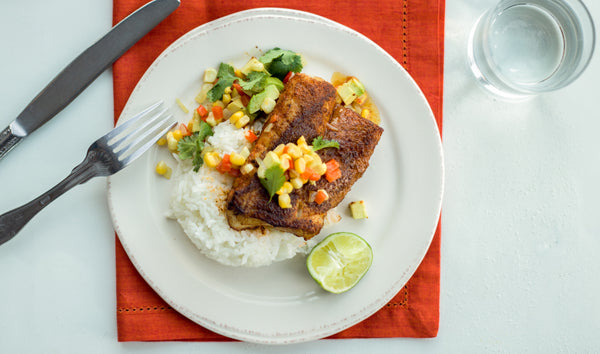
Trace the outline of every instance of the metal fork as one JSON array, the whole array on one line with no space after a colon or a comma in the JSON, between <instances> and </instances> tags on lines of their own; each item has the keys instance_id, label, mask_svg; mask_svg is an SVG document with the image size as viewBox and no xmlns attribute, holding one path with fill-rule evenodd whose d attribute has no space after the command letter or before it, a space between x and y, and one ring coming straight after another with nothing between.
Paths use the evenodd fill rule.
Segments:
<instances>
[{"instance_id":1,"label":"metal fork","mask_svg":"<svg viewBox=\"0 0 600 354\"><path fill-rule=\"evenodd\" d=\"M74 186L84 183L96 176L109 176L121 170L141 155L170 130L176 123L171 122L172 116L167 113L167 109L162 108L162 102L158 102L139 113L124 123L118 126L91 144L83 161L73 169L69 175L54 187L30 202L0 216L0 245L10 240L42 209Z\"/></svg>"}]
</instances>

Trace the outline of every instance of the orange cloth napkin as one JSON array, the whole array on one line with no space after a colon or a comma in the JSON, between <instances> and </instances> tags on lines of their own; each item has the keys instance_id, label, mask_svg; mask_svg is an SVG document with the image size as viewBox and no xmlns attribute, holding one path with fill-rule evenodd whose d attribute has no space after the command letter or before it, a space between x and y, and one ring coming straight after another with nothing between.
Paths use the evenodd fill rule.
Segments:
<instances>
[{"instance_id":1,"label":"orange cloth napkin","mask_svg":"<svg viewBox=\"0 0 600 354\"><path fill-rule=\"evenodd\" d=\"M259 0L229 1L184 0L178 9L123 56L113 65L114 87L114 118L118 118L131 92L147 68L164 49L179 37L197 26L235 12L258 7L285 7L311 12L328 18L345 25L365 35L377 43L407 69L424 92L432 108L441 132L442 123L443 57L445 0L382 0L375 2L365 2L345 0L333 2L309 0L296 0L274 1ZM161 341L180 340L203 341L226 341L230 339L203 328L178 313L164 302L144 281L131 263L117 238L116 245L117 318L118 341ZM439 325L440 231L439 224L432 244L419 268L404 288L383 308L366 320L331 337L335 338L436 337ZM114 0L113 20L115 24L148 1L146 0Z\"/></svg>"}]
</instances>

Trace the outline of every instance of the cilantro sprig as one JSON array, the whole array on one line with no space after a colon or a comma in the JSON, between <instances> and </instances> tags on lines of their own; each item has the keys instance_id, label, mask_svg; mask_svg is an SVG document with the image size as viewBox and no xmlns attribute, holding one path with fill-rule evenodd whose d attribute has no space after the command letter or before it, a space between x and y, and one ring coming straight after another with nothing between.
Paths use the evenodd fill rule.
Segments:
<instances>
[{"instance_id":1,"label":"cilantro sprig","mask_svg":"<svg viewBox=\"0 0 600 354\"><path fill-rule=\"evenodd\" d=\"M276 192L280 190L283 185L285 181L284 171L280 165L276 164L266 169L264 178L259 178L261 184L267 191L269 195L269 202L276 193Z\"/></svg>"},{"instance_id":2,"label":"cilantro sprig","mask_svg":"<svg viewBox=\"0 0 600 354\"><path fill-rule=\"evenodd\" d=\"M203 164L202 151L205 145L205 141L207 137L213 135L213 131L210 125L205 122L201 122L199 131L189 136L187 136L181 139L178 144L178 155L181 160L191 159L194 166L194 171L197 172Z\"/></svg>"},{"instance_id":3,"label":"cilantro sprig","mask_svg":"<svg viewBox=\"0 0 600 354\"><path fill-rule=\"evenodd\" d=\"M297 73L301 71L303 67L301 56L292 51L278 48L273 48L260 57L259 61L263 63L268 72L273 76L282 79L290 72L294 72Z\"/></svg>"},{"instance_id":4,"label":"cilantro sprig","mask_svg":"<svg viewBox=\"0 0 600 354\"><path fill-rule=\"evenodd\" d=\"M212 102L214 102L222 98L223 95L226 88L231 86L238 78L235 74L234 68L230 65L223 63L221 63L218 70L217 75L218 80L214 87L209 90L207 94L207 98Z\"/></svg>"},{"instance_id":5,"label":"cilantro sprig","mask_svg":"<svg viewBox=\"0 0 600 354\"><path fill-rule=\"evenodd\" d=\"M312 150L315 151L322 149L331 147L339 149L340 147L339 142L335 140L331 140L323 139L323 136L319 136L312 140Z\"/></svg>"}]
</instances>

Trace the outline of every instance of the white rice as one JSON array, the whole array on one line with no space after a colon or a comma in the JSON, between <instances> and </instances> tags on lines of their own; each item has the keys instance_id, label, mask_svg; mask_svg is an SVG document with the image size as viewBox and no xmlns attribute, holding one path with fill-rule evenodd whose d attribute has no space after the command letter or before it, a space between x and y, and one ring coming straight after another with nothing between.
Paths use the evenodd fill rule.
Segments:
<instances>
[{"instance_id":1,"label":"white rice","mask_svg":"<svg viewBox=\"0 0 600 354\"><path fill-rule=\"evenodd\" d=\"M229 226L224 212L226 208L226 198L233 181L232 177L220 173L213 168L202 166L198 172L194 172L190 160L179 162L173 175L174 185L171 197L169 216L177 220L190 240L208 257L220 263L231 266L259 267L294 257L297 253L306 254L317 241L307 241L290 233L286 233L274 230L252 230L236 231ZM239 152L248 143L244 136L245 130L236 128L226 120L214 128L214 135L207 139L207 144L221 155L235 151Z\"/></svg>"}]
</instances>

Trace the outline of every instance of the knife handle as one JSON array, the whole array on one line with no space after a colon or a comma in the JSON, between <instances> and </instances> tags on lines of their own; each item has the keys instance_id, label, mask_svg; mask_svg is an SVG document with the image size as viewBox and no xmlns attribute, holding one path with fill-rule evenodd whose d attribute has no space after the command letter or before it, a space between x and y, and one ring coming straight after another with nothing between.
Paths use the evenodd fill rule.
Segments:
<instances>
[{"instance_id":1,"label":"knife handle","mask_svg":"<svg viewBox=\"0 0 600 354\"><path fill-rule=\"evenodd\" d=\"M10 126L6 127L0 134L0 159L18 143L22 138L13 134Z\"/></svg>"}]
</instances>

